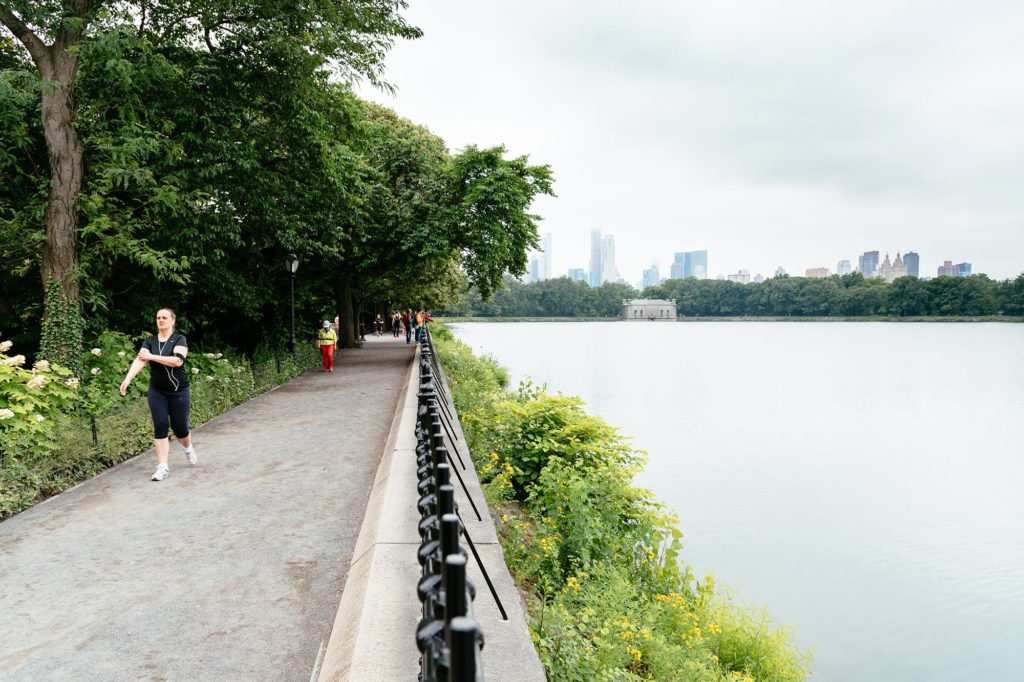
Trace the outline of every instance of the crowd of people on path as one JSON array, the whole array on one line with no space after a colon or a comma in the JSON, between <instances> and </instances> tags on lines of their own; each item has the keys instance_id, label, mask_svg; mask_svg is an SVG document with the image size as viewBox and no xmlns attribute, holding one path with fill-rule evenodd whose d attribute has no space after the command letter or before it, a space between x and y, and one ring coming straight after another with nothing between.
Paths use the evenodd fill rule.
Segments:
<instances>
[{"instance_id":1,"label":"crowd of people on path","mask_svg":"<svg viewBox=\"0 0 1024 682\"><path fill-rule=\"evenodd\" d=\"M406 343L419 342L427 324L434 320L421 308L415 312L410 308L403 311L393 311L389 317L391 333L394 338L399 338L404 329ZM336 317L333 324L327 320L323 321L322 326L318 334L318 341L322 357L322 371L333 372L334 356L338 341L339 318ZM383 337L388 321L378 312L372 323L372 335L379 337ZM360 321L360 335L366 327Z\"/></svg>"}]
</instances>

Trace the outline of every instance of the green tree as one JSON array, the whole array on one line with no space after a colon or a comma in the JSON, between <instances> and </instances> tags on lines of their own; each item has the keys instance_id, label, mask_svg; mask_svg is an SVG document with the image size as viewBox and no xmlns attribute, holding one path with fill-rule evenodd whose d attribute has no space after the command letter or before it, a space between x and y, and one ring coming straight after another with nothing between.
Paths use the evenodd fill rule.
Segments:
<instances>
[{"instance_id":1,"label":"green tree","mask_svg":"<svg viewBox=\"0 0 1024 682\"><path fill-rule=\"evenodd\" d=\"M79 204L86 181L84 160L86 151L80 131L82 122L76 117L75 90L83 57L89 53L92 41L103 41L109 33L126 27L155 44L188 47L203 44L210 54L234 54L257 70L271 70L279 62L309 61L346 76L362 76L379 83L383 56L396 37L413 38L421 34L397 14L406 7L403 2L380 3L375 0L312 0L298 5L287 0L203 0L113 2L109 0L0 0L0 22L18 39L28 53L45 87L40 87L41 118L49 164L49 188L44 217L45 237L40 269L44 284L52 279L58 283L63 301L77 306L80 299L79 245L81 217L107 216L103 207L91 214Z\"/></svg>"},{"instance_id":2,"label":"green tree","mask_svg":"<svg viewBox=\"0 0 1024 682\"><path fill-rule=\"evenodd\" d=\"M897 279L886 288L885 301L885 308L889 314L903 316L925 315L928 310L928 291L924 282L915 277L902 277Z\"/></svg>"}]
</instances>

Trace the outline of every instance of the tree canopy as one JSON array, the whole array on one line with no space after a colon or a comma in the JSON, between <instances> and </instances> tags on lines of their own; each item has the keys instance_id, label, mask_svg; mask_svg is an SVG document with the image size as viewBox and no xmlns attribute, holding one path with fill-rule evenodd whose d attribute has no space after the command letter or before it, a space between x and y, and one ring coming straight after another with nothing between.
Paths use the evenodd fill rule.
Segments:
<instances>
[{"instance_id":1,"label":"tree canopy","mask_svg":"<svg viewBox=\"0 0 1024 682\"><path fill-rule=\"evenodd\" d=\"M389 110L356 97L346 82L359 77L386 88L381 60L395 39L420 35L400 15L404 2L314 0L310 2L238 0L109 2L0 0L0 18L13 37L0 37L0 295L0 328L29 348L39 339L47 279L57 280L67 301L84 308L88 335L109 328L131 331L149 326L156 307L171 306L192 335L250 350L259 336L279 340L286 335L288 275L282 265L286 253L300 257L296 294L299 319L316 320L341 314L351 344L359 307L445 305L467 281L487 293L500 285L502 274L524 272L527 250L537 244L536 218L527 211L537 193L551 193L551 169L508 156L503 147L449 151L440 137ZM69 104L67 124L81 151L79 188L55 200L54 138L48 131L46 93L64 88ZM39 59L69 50L75 66L63 81L49 77ZM61 251L50 214L56 205L74 207L62 225L67 249ZM46 255L55 250L70 257L56 271Z\"/></svg>"}]
</instances>

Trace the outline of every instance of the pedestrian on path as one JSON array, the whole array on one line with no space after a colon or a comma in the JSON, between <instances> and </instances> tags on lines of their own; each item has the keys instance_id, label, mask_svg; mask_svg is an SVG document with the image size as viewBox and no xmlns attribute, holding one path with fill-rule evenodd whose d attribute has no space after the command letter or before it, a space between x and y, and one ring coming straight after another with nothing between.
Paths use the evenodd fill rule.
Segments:
<instances>
[{"instance_id":1,"label":"pedestrian on path","mask_svg":"<svg viewBox=\"0 0 1024 682\"><path fill-rule=\"evenodd\" d=\"M158 462L152 481L162 481L169 473L169 426L183 447L189 463L195 465L199 459L192 443L189 426L190 404L190 390L187 373L184 366L188 351L187 338L175 331L176 316L172 310L164 308L156 312L157 334L149 336L143 343L126 376L120 387L120 394L124 396L130 383L143 367L150 365L150 380L147 397L154 428L154 446Z\"/></svg>"},{"instance_id":2,"label":"pedestrian on path","mask_svg":"<svg viewBox=\"0 0 1024 682\"><path fill-rule=\"evenodd\" d=\"M402 315L402 322L405 330L406 340L407 344L411 342L413 323L413 315L411 309L407 309Z\"/></svg>"},{"instance_id":3,"label":"pedestrian on path","mask_svg":"<svg viewBox=\"0 0 1024 682\"><path fill-rule=\"evenodd\" d=\"M392 332L393 338L399 338L401 326L401 314L396 310L391 317Z\"/></svg>"},{"instance_id":4,"label":"pedestrian on path","mask_svg":"<svg viewBox=\"0 0 1024 682\"><path fill-rule=\"evenodd\" d=\"M324 320L318 334L320 351L322 356L323 371L328 372L333 372L334 356L335 349L337 342L337 333L332 327L329 321Z\"/></svg>"},{"instance_id":5,"label":"pedestrian on path","mask_svg":"<svg viewBox=\"0 0 1024 682\"><path fill-rule=\"evenodd\" d=\"M374 320L374 330L376 336L381 337L383 333L383 321L382 316L378 313Z\"/></svg>"},{"instance_id":6,"label":"pedestrian on path","mask_svg":"<svg viewBox=\"0 0 1024 682\"><path fill-rule=\"evenodd\" d=\"M426 324L433 321L421 307L415 315L416 329L416 341L418 344L425 332Z\"/></svg>"}]
</instances>

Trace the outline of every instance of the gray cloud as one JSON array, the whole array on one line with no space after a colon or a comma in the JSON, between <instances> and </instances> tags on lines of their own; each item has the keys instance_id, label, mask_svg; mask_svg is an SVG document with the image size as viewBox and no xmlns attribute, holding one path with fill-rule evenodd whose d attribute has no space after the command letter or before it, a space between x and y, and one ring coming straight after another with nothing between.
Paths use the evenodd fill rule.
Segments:
<instances>
[{"instance_id":1,"label":"gray cloud","mask_svg":"<svg viewBox=\"0 0 1024 682\"><path fill-rule=\"evenodd\" d=\"M976 270L1007 278L1024 270L1024 194L1018 189L1024 162L1024 47L1024 6L1011 2L951 3L892 0L824 7L809 0L757 4L723 0L713 3L644 2L480 3L435 0L413 7L410 17L427 31L423 40L399 46L389 63L391 80L400 88L396 99L384 102L442 134L452 145L501 143L555 167L559 198L537 204L555 238L555 270L583 264L591 227L617 233L620 271L631 280L653 259L667 264L672 251L700 246L712 249L711 271L772 271L780 262L793 272L855 256L865 249L918 249L927 273L944 258L973 260Z\"/></svg>"}]
</instances>

